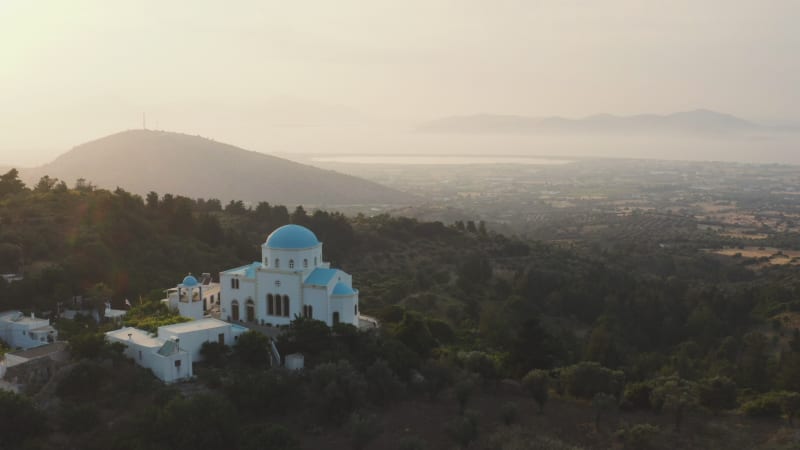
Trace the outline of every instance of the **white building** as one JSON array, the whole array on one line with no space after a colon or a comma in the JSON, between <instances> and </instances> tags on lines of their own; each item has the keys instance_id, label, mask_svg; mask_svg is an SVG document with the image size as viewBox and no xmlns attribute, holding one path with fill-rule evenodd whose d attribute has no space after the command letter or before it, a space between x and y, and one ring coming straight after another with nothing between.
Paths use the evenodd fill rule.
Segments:
<instances>
[{"instance_id":1,"label":"white building","mask_svg":"<svg viewBox=\"0 0 800 450\"><path fill-rule=\"evenodd\" d=\"M220 273L221 297L220 317L226 320L275 325L287 325L296 317L307 317L322 321L331 326L337 323L345 323L359 326L358 291L352 288L352 276L323 262L322 244L311 230L297 225L285 225L272 232L262 246L262 260L254 263Z\"/></svg>"},{"instance_id":2,"label":"white building","mask_svg":"<svg viewBox=\"0 0 800 450\"><path fill-rule=\"evenodd\" d=\"M192 364L201 360L200 350L204 342L219 342L230 346L246 329L212 318L205 318L188 322L159 327L157 336L152 336L144 330L128 327L106 333L106 337L109 342L118 342L127 346L124 354L141 366L150 369L156 377L167 383L171 383L183 379L190 378L193 374Z\"/></svg>"},{"instance_id":3,"label":"white building","mask_svg":"<svg viewBox=\"0 0 800 450\"><path fill-rule=\"evenodd\" d=\"M208 316L215 305L220 303L220 284L212 282L210 274L203 274L200 282L189 273L177 286L166 291L168 297L162 300L170 309L177 310L181 316L188 317L197 320Z\"/></svg>"},{"instance_id":4,"label":"white building","mask_svg":"<svg viewBox=\"0 0 800 450\"><path fill-rule=\"evenodd\" d=\"M57 338L57 332L50 324L48 319L40 318L36 318L32 312L29 317L18 311L9 311L0 313L0 338L14 349L18 348L27 349L55 342Z\"/></svg>"}]
</instances>

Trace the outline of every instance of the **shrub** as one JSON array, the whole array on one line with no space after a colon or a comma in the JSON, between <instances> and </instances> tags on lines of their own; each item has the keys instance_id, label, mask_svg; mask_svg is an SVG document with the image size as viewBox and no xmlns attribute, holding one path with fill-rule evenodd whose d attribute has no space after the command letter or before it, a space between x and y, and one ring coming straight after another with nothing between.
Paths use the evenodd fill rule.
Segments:
<instances>
[{"instance_id":1,"label":"shrub","mask_svg":"<svg viewBox=\"0 0 800 450\"><path fill-rule=\"evenodd\" d=\"M622 388L624 380L624 373L620 371L616 371L603 367L599 364L594 362L584 362L561 369L560 379L566 393L574 397L590 399L594 397L597 393L605 393L617 396Z\"/></svg>"},{"instance_id":2,"label":"shrub","mask_svg":"<svg viewBox=\"0 0 800 450\"><path fill-rule=\"evenodd\" d=\"M403 438L399 440L398 449L401 450L427 450L428 446L426 441L416 436L408 436Z\"/></svg>"},{"instance_id":3,"label":"shrub","mask_svg":"<svg viewBox=\"0 0 800 450\"><path fill-rule=\"evenodd\" d=\"M631 383L625 386L623 397L623 405L629 408L643 410L649 410L651 407L650 399L653 387L649 383L643 382L637 382L635 383Z\"/></svg>"},{"instance_id":4,"label":"shrub","mask_svg":"<svg viewBox=\"0 0 800 450\"><path fill-rule=\"evenodd\" d=\"M638 424L631 427L622 429L615 433L615 437L616 437L623 442L624 448L637 450L651 448L653 444L653 441L660 431L660 427L648 424Z\"/></svg>"},{"instance_id":5,"label":"shrub","mask_svg":"<svg viewBox=\"0 0 800 450\"><path fill-rule=\"evenodd\" d=\"M290 431L281 425L265 424L256 424L242 428L238 450L299 450L300 447L298 439L293 436Z\"/></svg>"},{"instance_id":6,"label":"shrub","mask_svg":"<svg viewBox=\"0 0 800 450\"><path fill-rule=\"evenodd\" d=\"M549 397L549 377L548 373L542 370L535 369L527 373L522 380L522 384L524 388L539 405L540 412L543 412L544 407Z\"/></svg>"},{"instance_id":7,"label":"shrub","mask_svg":"<svg viewBox=\"0 0 800 450\"><path fill-rule=\"evenodd\" d=\"M389 366L386 361L379 359L366 370L366 377L368 385L368 394L371 401L380 405L384 405L397 399L402 393L404 389L403 384Z\"/></svg>"},{"instance_id":8,"label":"shrub","mask_svg":"<svg viewBox=\"0 0 800 450\"><path fill-rule=\"evenodd\" d=\"M742 412L748 416L753 417L767 417L771 418L780 417L783 411L785 392L769 392L759 396L754 399L744 403L741 407Z\"/></svg>"},{"instance_id":9,"label":"shrub","mask_svg":"<svg viewBox=\"0 0 800 450\"><path fill-rule=\"evenodd\" d=\"M200 351L200 355L207 364L214 367L223 367L226 361L229 351L229 347L218 342L206 341L201 346Z\"/></svg>"},{"instance_id":10,"label":"shrub","mask_svg":"<svg viewBox=\"0 0 800 450\"><path fill-rule=\"evenodd\" d=\"M350 417L348 426L351 437L352 448L355 450L361 450L365 448L369 442L373 441L376 437L382 433L382 430L375 415L359 413L353 413Z\"/></svg>"},{"instance_id":11,"label":"shrub","mask_svg":"<svg viewBox=\"0 0 800 450\"><path fill-rule=\"evenodd\" d=\"M729 378L719 376L712 378L703 380L697 384L696 391L696 395L700 404L716 412L723 410L734 409L737 405L737 390L735 382Z\"/></svg>"},{"instance_id":12,"label":"shrub","mask_svg":"<svg viewBox=\"0 0 800 450\"><path fill-rule=\"evenodd\" d=\"M459 408L459 414L464 414L467 404L471 398L475 390L475 382L468 377L465 377L456 383L454 389L456 398L458 402Z\"/></svg>"},{"instance_id":13,"label":"shrub","mask_svg":"<svg viewBox=\"0 0 800 450\"><path fill-rule=\"evenodd\" d=\"M617 399L612 395L600 392L593 397L592 406L595 411L595 428L599 428L600 418L604 412L616 410L618 406Z\"/></svg>"},{"instance_id":14,"label":"shrub","mask_svg":"<svg viewBox=\"0 0 800 450\"><path fill-rule=\"evenodd\" d=\"M506 426L511 425L517 421L519 414L519 410L518 405L514 402L507 402L502 405L500 411L501 419Z\"/></svg>"},{"instance_id":15,"label":"shrub","mask_svg":"<svg viewBox=\"0 0 800 450\"><path fill-rule=\"evenodd\" d=\"M446 424L446 430L449 436L463 449L468 448L470 444L478 438L478 421L477 416L474 412L470 411L462 415L455 418Z\"/></svg>"}]
</instances>

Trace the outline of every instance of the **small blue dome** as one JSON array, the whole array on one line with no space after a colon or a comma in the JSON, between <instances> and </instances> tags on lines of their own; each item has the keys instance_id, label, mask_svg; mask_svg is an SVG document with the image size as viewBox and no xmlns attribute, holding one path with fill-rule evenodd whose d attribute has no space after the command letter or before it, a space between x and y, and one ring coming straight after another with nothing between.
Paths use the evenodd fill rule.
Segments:
<instances>
[{"instance_id":1,"label":"small blue dome","mask_svg":"<svg viewBox=\"0 0 800 450\"><path fill-rule=\"evenodd\" d=\"M356 291L351 287L339 281L334 287L332 294L333 295L343 296L352 295L356 294Z\"/></svg>"},{"instance_id":2,"label":"small blue dome","mask_svg":"<svg viewBox=\"0 0 800 450\"><path fill-rule=\"evenodd\" d=\"M297 225L285 225L272 232L268 237L266 243L267 247L278 249L303 249L317 246L319 242L315 234L307 228Z\"/></svg>"},{"instance_id":3,"label":"small blue dome","mask_svg":"<svg viewBox=\"0 0 800 450\"><path fill-rule=\"evenodd\" d=\"M197 279L193 276L190 274L183 279L182 284L182 285L190 287L197 286L199 283Z\"/></svg>"}]
</instances>

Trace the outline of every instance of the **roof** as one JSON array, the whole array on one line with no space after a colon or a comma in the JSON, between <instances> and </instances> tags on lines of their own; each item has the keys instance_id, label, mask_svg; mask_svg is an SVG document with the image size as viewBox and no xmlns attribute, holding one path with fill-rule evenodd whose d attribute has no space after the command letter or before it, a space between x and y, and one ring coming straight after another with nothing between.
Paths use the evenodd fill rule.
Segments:
<instances>
[{"instance_id":1,"label":"roof","mask_svg":"<svg viewBox=\"0 0 800 450\"><path fill-rule=\"evenodd\" d=\"M282 226L271 233L266 240L266 246L275 249L303 249L315 247L320 244L315 234L307 228L299 225L290 224Z\"/></svg>"},{"instance_id":2,"label":"roof","mask_svg":"<svg viewBox=\"0 0 800 450\"><path fill-rule=\"evenodd\" d=\"M177 343L172 340L166 340L161 348L156 352L162 356L169 356L179 352L179 348Z\"/></svg>"},{"instance_id":3,"label":"roof","mask_svg":"<svg viewBox=\"0 0 800 450\"><path fill-rule=\"evenodd\" d=\"M58 352L66 350L67 346L67 342L60 341L26 350L22 350L14 352L10 352L9 354L28 359L33 359L43 357Z\"/></svg>"},{"instance_id":4,"label":"roof","mask_svg":"<svg viewBox=\"0 0 800 450\"><path fill-rule=\"evenodd\" d=\"M332 295L344 296L357 294L356 290L342 282L338 282L334 287L333 292L332 290Z\"/></svg>"},{"instance_id":5,"label":"roof","mask_svg":"<svg viewBox=\"0 0 800 450\"><path fill-rule=\"evenodd\" d=\"M258 269L262 267L262 262L253 262L253 263L246 265L227 270L221 273L233 275L238 275L242 276L246 278L255 278L255 274Z\"/></svg>"},{"instance_id":6,"label":"roof","mask_svg":"<svg viewBox=\"0 0 800 450\"><path fill-rule=\"evenodd\" d=\"M205 319L192 320L192 321L163 326L158 328L160 336L162 331L176 334L204 330L212 329L224 326L230 326L230 324L221 320L210 318L203 318Z\"/></svg>"},{"instance_id":7,"label":"roof","mask_svg":"<svg viewBox=\"0 0 800 450\"><path fill-rule=\"evenodd\" d=\"M333 278L333 277L337 275L339 271L338 269L322 268L316 268L305 278L304 284L308 285L327 286Z\"/></svg>"},{"instance_id":8,"label":"roof","mask_svg":"<svg viewBox=\"0 0 800 450\"><path fill-rule=\"evenodd\" d=\"M189 274L183 279L182 284L183 286L192 287L197 286L199 283L197 279L193 276Z\"/></svg>"},{"instance_id":9,"label":"roof","mask_svg":"<svg viewBox=\"0 0 800 450\"><path fill-rule=\"evenodd\" d=\"M131 327L126 327L124 328L112 331L106 333L106 336L112 337L121 341L127 341L140 346L153 348L157 347L159 348L163 345L163 341L151 336L150 334L145 331Z\"/></svg>"}]
</instances>

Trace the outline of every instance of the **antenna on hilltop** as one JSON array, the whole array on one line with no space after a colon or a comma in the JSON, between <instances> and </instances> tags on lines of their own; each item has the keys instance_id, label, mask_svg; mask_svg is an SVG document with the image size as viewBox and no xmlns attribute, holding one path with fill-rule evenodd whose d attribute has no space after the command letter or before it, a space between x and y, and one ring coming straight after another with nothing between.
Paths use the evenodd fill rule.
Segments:
<instances>
[{"instance_id":1,"label":"antenna on hilltop","mask_svg":"<svg viewBox=\"0 0 800 450\"><path fill-rule=\"evenodd\" d=\"M147 129L146 124L146 113L143 112L142 115L142 128L146 130Z\"/></svg>"}]
</instances>

